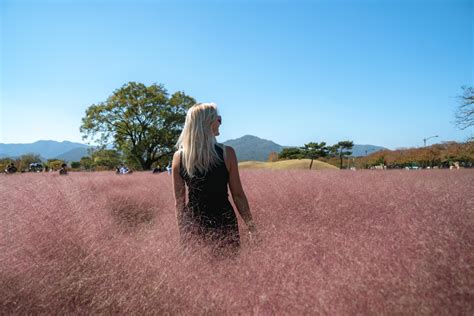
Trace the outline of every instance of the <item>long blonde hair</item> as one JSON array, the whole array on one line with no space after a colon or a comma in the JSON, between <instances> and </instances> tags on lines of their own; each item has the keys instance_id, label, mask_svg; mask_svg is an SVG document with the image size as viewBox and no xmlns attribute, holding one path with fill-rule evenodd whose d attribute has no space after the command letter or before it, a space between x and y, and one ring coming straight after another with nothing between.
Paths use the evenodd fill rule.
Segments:
<instances>
[{"instance_id":1,"label":"long blonde hair","mask_svg":"<svg viewBox=\"0 0 474 316\"><path fill-rule=\"evenodd\" d=\"M190 177L198 173L205 173L219 161L221 161L215 149L216 139L212 129L212 123L216 121L218 116L217 106L213 103L199 103L192 106L187 113L184 127L175 147L182 152L181 163Z\"/></svg>"}]
</instances>

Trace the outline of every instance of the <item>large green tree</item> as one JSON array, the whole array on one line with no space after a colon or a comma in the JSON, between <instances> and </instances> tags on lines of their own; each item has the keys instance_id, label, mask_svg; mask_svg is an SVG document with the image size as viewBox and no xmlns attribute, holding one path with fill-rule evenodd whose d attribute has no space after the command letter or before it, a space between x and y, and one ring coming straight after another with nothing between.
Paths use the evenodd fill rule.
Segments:
<instances>
[{"instance_id":1,"label":"large green tree","mask_svg":"<svg viewBox=\"0 0 474 316\"><path fill-rule=\"evenodd\" d=\"M313 160L316 159L320 158L325 157L328 155L328 149L325 142L321 142L319 143L315 142L311 142L309 143L304 145L301 149L305 157L306 158L311 159L311 162L309 168L311 170L313 164Z\"/></svg>"},{"instance_id":2,"label":"large green tree","mask_svg":"<svg viewBox=\"0 0 474 316\"><path fill-rule=\"evenodd\" d=\"M164 157L171 159L174 150L173 148L182 129L187 111L192 105L196 103L195 99L182 92L176 92L170 96L162 84L153 84L149 86L134 82L130 82L115 91L106 101L91 105L87 109L80 128L84 139L94 140L103 145L112 142L115 148L122 152L128 161L134 161L145 170L149 170L154 162L158 161Z\"/></svg>"}]
</instances>

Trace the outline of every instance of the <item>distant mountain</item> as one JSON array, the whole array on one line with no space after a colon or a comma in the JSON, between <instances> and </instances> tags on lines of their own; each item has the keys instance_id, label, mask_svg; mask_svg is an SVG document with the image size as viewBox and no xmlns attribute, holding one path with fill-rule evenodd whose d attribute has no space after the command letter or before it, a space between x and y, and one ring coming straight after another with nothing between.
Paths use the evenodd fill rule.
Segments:
<instances>
[{"instance_id":1,"label":"distant mountain","mask_svg":"<svg viewBox=\"0 0 474 316\"><path fill-rule=\"evenodd\" d=\"M89 155L87 150L91 147L84 144L67 141L60 142L48 140L42 140L28 144L4 144L0 143L0 158L5 157L15 158L25 154L31 153L38 154L44 159L51 159L56 158L70 162L74 161L78 161L83 157ZM280 153L282 149L290 146L283 146L269 140L262 139L258 137L250 135L246 135L240 138L225 141L224 144L231 146L235 149L239 161L267 161L269 154L272 152ZM354 145L352 152L354 157L361 156L365 156L367 150L367 155L387 148L371 145Z\"/></svg>"},{"instance_id":2,"label":"distant mountain","mask_svg":"<svg viewBox=\"0 0 474 316\"><path fill-rule=\"evenodd\" d=\"M263 139L250 135L246 135L240 138L226 141L223 144L231 146L235 149L237 157L239 161L267 161L269 154L272 152L280 153L283 148L288 147L298 147L296 146L284 146L277 144L272 141ZM359 145L355 144L352 150L352 156L356 157L361 156L365 156L367 151L367 155L387 148L371 145Z\"/></svg>"},{"instance_id":3,"label":"distant mountain","mask_svg":"<svg viewBox=\"0 0 474 316\"><path fill-rule=\"evenodd\" d=\"M354 157L357 157L369 155L375 152L383 150L387 150L387 148L379 146L369 145L359 145L355 144L352 150L351 149L353 158Z\"/></svg>"},{"instance_id":4,"label":"distant mountain","mask_svg":"<svg viewBox=\"0 0 474 316\"><path fill-rule=\"evenodd\" d=\"M275 152L279 153L284 147L275 143L271 141L259 138L255 136L250 135L246 135L239 138L226 141L223 144L231 146L235 149L238 161L266 161L268 158L268 156L271 152Z\"/></svg>"},{"instance_id":5,"label":"distant mountain","mask_svg":"<svg viewBox=\"0 0 474 316\"><path fill-rule=\"evenodd\" d=\"M57 158L71 151L76 150L79 152L78 148L87 150L89 146L84 144L67 141L60 142L48 140L41 140L36 142L27 144L6 144L0 143L0 157L18 157L22 155L30 153L39 154L43 158L48 159Z\"/></svg>"},{"instance_id":6,"label":"distant mountain","mask_svg":"<svg viewBox=\"0 0 474 316\"><path fill-rule=\"evenodd\" d=\"M89 156L89 155L88 151L89 147L86 148L82 147L78 147L73 149L72 149L60 155L55 157L56 158L61 160L70 162L79 161L82 157Z\"/></svg>"}]
</instances>

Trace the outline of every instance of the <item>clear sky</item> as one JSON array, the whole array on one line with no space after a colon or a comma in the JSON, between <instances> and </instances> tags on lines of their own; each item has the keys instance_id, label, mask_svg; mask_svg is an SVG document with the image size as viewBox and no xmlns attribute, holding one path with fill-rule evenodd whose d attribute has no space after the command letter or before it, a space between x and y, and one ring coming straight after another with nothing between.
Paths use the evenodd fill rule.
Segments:
<instances>
[{"instance_id":1,"label":"clear sky","mask_svg":"<svg viewBox=\"0 0 474 316\"><path fill-rule=\"evenodd\" d=\"M282 145L299 145L311 141L325 141L329 144L348 139L358 144L372 144L392 148L421 146L425 137L440 135L434 141L465 140L473 131L458 131L452 123L462 85L474 85L474 1L447 0L443 1L258 1L145 1L141 0L119 1L44 1L0 0L1 38L1 71L0 143L27 143L42 139L82 141L79 127L87 106L106 100L113 91L129 81L164 84L170 93L181 90L202 102L217 102L223 119L219 142L249 134L274 141Z\"/></svg>"}]
</instances>

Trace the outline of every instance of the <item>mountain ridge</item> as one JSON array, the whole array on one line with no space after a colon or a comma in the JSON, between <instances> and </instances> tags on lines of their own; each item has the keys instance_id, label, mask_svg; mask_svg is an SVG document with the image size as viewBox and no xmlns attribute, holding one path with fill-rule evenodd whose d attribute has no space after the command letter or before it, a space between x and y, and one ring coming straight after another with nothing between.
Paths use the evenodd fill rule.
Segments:
<instances>
[{"instance_id":1,"label":"mountain ridge","mask_svg":"<svg viewBox=\"0 0 474 316\"><path fill-rule=\"evenodd\" d=\"M275 143L272 141L264 139L251 135L245 135L239 138L228 140L222 143L225 145L232 146L236 153L238 161L265 161L268 159L268 155L272 152L276 152L279 153L284 147Z\"/></svg>"},{"instance_id":2,"label":"mountain ridge","mask_svg":"<svg viewBox=\"0 0 474 316\"><path fill-rule=\"evenodd\" d=\"M84 144L65 140L61 142L50 140L40 140L33 143L21 144L8 144L0 143L0 158L8 157L11 158L16 158L22 155L31 153L40 155L44 159L61 159L69 162L78 161L83 157L88 155L88 150L91 146ZM253 135L245 135L235 139L230 139L223 142L226 145L231 146L235 149L237 157L239 161L267 161L268 157L271 152L279 153L284 148L299 146L286 146L280 145L270 140L260 138ZM354 145L352 152L354 157L361 156L385 149L384 147L372 145Z\"/></svg>"},{"instance_id":3,"label":"mountain ridge","mask_svg":"<svg viewBox=\"0 0 474 316\"><path fill-rule=\"evenodd\" d=\"M51 140L39 140L32 143L26 143L22 144L16 143L12 143L8 144L4 143L0 143L0 157L17 157L22 155L31 153L35 154L39 154L43 158L48 159L52 159L70 150L77 148L89 148L90 146L81 143L77 143L65 140L60 142Z\"/></svg>"}]
</instances>

